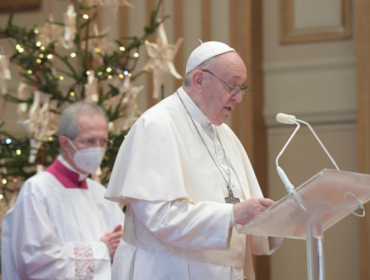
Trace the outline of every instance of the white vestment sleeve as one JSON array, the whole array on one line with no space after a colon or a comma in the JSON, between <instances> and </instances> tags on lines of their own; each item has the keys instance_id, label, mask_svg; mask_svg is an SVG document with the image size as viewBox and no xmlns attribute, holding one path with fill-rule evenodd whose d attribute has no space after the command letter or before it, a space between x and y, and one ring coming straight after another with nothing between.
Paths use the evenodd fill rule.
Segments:
<instances>
[{"instance_id":1,"label":"white vestment sleeve","mask_svg":"<svg viewBox=\"0 0 370 280\"><path fill-rule=\"evenodd\" d=\"M12 263L19 276L8 280L20 279L24 280L29 279L43 279L47 280L54 279L110 279L111 260L106 245L98 240L95 242L67 242L58 238L56 233L56 229L51 222L48 211L42 200L47 198L41 198L37 193L30 191L22 190L15 205L4 219L3 223L10 235L4 240L9 240L8 248L12 253ZM56 207L64 208L60 205ZM59 227L63 229L63 224ZM85 234L81 231L81 235ZM13 271L11 275L15 275Z\"/></svg>"},{"instance_id":2,"label":"white vestment sleeve","mask_svg":"<svg viewBox=\"0 0 370 280\"><path fill-rule=\"evenodd\" d=\"M140 223L157 238L163 242L172 246L189 250L224 250L228 248L231 236L231 232L230 223L233 210L233 205L213 202L200 202L195 204L191 203L187 200L176 200L171 202L165 201L155 201L155 202L133 199L127 199Z\"/></svg>"}]
</instances>

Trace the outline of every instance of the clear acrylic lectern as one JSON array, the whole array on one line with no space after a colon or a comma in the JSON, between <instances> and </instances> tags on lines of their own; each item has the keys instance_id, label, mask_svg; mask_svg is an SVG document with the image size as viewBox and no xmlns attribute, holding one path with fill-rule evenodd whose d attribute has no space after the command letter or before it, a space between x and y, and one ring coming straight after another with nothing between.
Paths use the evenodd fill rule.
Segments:
<instances>
[{"instance_id":1,"label":"clear acrylic lectern","mask_svg":"<svg viewBox=\"0 0 370 280\"><path fill-rule=\"evenodd\" d=\"M244 226L237 226L238 232L243 234L278 237L300 239L306 239L307 259L307 271L309 280L314 280L313 238L317 238L318 264L319 279L325 279L324 268L323 239L323 232L354 211L359 208L363 210L363 205L370 200L370 175L329 169L324 169L295 190L304 207L300 207L295 201L292 196L288 195L277 202L271 207Z\"/></svg>"}]
</instances>

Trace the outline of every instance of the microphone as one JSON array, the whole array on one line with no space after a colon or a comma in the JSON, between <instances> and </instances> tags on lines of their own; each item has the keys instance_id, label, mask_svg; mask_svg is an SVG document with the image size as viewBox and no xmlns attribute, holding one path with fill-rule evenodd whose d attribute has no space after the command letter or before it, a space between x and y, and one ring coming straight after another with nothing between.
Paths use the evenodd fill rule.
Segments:
<instances>
[{"instance_id":1,"label":"microphone","mask_svg":"<svg viewBox=\"0 0 370 280\"><path fill-rule=\"evenodd\" d=\"M290 115L282 113L276 115L276 120L281 123L288 124L294 124L298 125L278 155L276 159L276 164L277 172L285 187L287 191L292 197L297 204L305 211L307 211L301 202L300 198L296 192L294 187L289 180L283 169L279 166L278 161L280 157L283 153L290 142L300 128L300 123L304 124L308 127L330 159L338 171L340 170L336 163L327 150L321 141L312 128L310 124L301 120L297 119L294 115Z\"/></svg>"},{"instance_id":2,"label":"microphone","mask_svg":"<svg viewBox=\"0 0 370 280\"><path fill-rule=\"evenodd\" d=\"M276 120L281 123L287 124L291 124L295 123L292 121L296 120L296 117L293 115L289 115L282 113L278 113L276 117Z\"/></svg>"}]
</instances>

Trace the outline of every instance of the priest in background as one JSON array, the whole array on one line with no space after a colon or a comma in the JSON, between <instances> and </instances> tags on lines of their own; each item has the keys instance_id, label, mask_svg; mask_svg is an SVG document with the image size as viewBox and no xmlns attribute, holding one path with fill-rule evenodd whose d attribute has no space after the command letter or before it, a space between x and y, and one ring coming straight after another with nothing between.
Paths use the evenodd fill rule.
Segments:
<instances>
[{"instance_id":1,"label":"priest in background","mask_svg":"<svg viewBox=\"0 0 370 280\"><path fill-rule=\"evenodd\" d=\"M246 224L273 204L272 200L264 198L250 162L242 145L230 128L225 124L236 105L242 101L242 95L251 89L243 84L247 77L246 67L238 54L229 46L220 42L205 42L193 51L188 60L183 85L174 93L144 113L136 122L125 139L117 156L105 197L126 205L125 233L117 250L113 265L112 280L153 280L214 280L255 279L251 254L270 254L281 244L282 239L238 234L233 226Z\"/></svg>"},{"instance_id":2,"label":"priest in background","mask_svg":"<svg viewBox=\"0 0 370 280\"><path fill-rule=\"evenodd\" d=\"M43 172L37 174L27 180L22 187L16 202L6 215L2 221L1 254L2 279L6 280L31 279L47 280L54 279L96 279L106 280L111 278L111 265L116 249L123 234L122 224L124 220L124 215L118 204L104 200L105 187L87 177L91 174L95 174L102 161L105 151L109 147L107 119L103 110L95 105L83 102L77 102L65 109L61 116L59 124L59 142L61 149L61 155Z\"/></svg>"}]
</instances>

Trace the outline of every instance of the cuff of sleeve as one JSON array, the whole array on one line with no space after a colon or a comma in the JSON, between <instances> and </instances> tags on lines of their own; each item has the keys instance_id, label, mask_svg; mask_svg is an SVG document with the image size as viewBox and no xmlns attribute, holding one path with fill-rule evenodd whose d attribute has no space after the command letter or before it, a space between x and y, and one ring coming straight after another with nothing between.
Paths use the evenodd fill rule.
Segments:
<instances>
[{"instance_id":1,"label":"cuff of sleeve","mask_svg":"<svg viewBox=\"0 0 370 280\"><path fill-rule=\"evenodd\" d=\"M236 225L234 215L234 211L235 210L231 211L230 223L230 227L234 227Z\"/></svg>"},{"instance_id":2,"label":"cuff of sleeve","mask_svg":"<svg viewBox=\"0 0 370 280\"><path fill-rule=\"evenodd\" d=\"M95 259L109 260L110 262L110 257L109 253L108 248L104 242L95 242L92 244L92 248L93 254Z\"/></svg>"}]
</instances>

